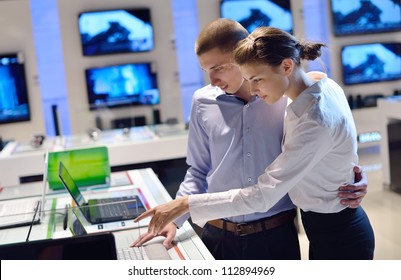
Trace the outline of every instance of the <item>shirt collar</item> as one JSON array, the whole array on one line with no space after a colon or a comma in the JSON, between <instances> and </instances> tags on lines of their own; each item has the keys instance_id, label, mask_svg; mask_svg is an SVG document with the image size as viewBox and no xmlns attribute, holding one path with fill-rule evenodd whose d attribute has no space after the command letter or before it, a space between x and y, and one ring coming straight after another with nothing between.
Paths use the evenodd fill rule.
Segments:
<instances>
[{"instance_id":1,"label":"shirt collar","mask_svg":"<svg viewBox=\"0 0 401 280\"><path fill-rule=\"evenodd\" d=\"M327 75L320 80L315 83L311 86L304 90L288 107L288 112L292 111L298 118L314 104L319 101L321 97L320 98L321 92L325 89L327 81Z\"/></svg>"},{"instance_id":2,"label":"shirt collar","mask_svg":"<svg viewBox=\"0 0 401 280\"><path fill-rule=\"evenodd\" d=\"M232 94L227 93L223 91L218 87L215 87L216 93L216 99L231 99L233 98L239 101L246 103L251 103L256 101L261 100L258 96L252 96L249 102L247 102L239 98Z\"/></svg>"}]
</instances>

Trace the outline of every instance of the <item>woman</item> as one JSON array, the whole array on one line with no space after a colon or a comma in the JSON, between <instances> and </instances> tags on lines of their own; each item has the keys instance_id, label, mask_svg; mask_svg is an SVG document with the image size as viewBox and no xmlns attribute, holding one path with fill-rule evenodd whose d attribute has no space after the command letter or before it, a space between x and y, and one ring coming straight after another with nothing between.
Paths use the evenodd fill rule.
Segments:
<instances>
[{"instance_id":1,"label":"woman","mask_svg":"<svg viewBox=\"0 0 401 280\"><path fill-rule=\"evenodd\" d=\"M356 165L358 160L357 152L356 131L351 112L342 89L324 74L319 72L305 73L301 66L301 60L313 60L320 56L324 44L318 43L299 42L291 35L279 29L268 27L262 27L257 29L239 44L234 53L235 61L239 65L244 78L249 82L252 92L271 105L286 95L293 101L288 107L285 122L285 133L282 152L272 164L267 167L264 174L260 176L256 185L241 189L234 189L227 192L195 195L178 199L173 202L156 207L139 218L154 215L149 226L150 231L158 233L166 222L189 211L194 222L201 225L210 220L226 216L265 211L274 205L280 198L289 193L291 200L301 209L302 221L310 243L309 259L373 259L374 247L374 234L368 218L361 207L354 209L341 205L336 194L336 186L353 181L352 166Z\"/></svg>"}]
</instances>

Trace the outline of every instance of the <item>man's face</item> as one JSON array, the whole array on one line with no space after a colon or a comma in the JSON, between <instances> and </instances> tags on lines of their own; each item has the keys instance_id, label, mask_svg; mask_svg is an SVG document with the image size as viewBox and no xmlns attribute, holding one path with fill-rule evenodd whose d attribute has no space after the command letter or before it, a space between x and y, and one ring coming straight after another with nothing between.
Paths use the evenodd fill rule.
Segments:
<instances>
[{"instance_id":1,"label":"man's face","mask_svg":"<svg viewBox=\"0 0 401 280\"><path fill-rule=\"evenodd\" d=\"M228 93L236 93L240 88L243 82L242 74L241 73L239 67L235 64L233 62L231 53L225 53L221 52L217 47L207 52L198 56L199 63L203 71L205 71L208 75L212 86L216 86Z\"/></svg>"}]
</instances>

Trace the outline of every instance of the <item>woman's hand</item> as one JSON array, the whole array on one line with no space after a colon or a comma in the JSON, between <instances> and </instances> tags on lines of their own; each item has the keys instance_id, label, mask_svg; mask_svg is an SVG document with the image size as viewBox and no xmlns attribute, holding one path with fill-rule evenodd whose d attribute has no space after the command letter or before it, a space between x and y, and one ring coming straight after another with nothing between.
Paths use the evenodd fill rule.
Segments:
<instances>
[{"instance_id":1,"label":"woman's hand","mask_svg":"<svg viewBox=\"0 0 401 280\"><path fill-rule=\"evenodd\" d=\"M176 231L177 227L174 223L168 223L164 229L163 229L159 235L167 238L163 241L163 244L166 249L170 249L173 245L173 242L176 235ZM141 246L148 241L153 239L155 236L151 233L147 232L147 233L142 234L130 245L133 247Z\"/></svg>"},{"instance_id":2,"label":"woman's hand","mask_svg":"<svg viewBox=\"0 0 401 280\"><path fill-rule=\"evenodd\" d=\"M154 235L159 235L167 224L171 222L175 219L190 211L189 210L188 201L188 197L181 197L164 204L155 207L143 213L134 220L135 223L147 217L153 216L151 220L148 227L148 232Z\"/></svg>"}]
</instances>

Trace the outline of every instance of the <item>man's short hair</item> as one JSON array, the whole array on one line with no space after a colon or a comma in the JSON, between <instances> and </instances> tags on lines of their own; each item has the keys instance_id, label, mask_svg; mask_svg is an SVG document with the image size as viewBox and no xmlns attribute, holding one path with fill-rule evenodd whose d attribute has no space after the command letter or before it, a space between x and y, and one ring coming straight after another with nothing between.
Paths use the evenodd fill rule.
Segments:
<instances>
[{"instance_id":1,"label":"man's short hair","mask_svg":"<svg viewBox=\"0 0 401 280\"><path fill-rule=\"evenodd\" d=\"M208 23L199 34L196 41L195 46L195 52L198 56L215 48L219 49L224 53L233 51L238 43L240 41L245 38L249 35L248 31L240 24L233 20L225 18L219 18Z\"/></svg>"}]
</instances>

